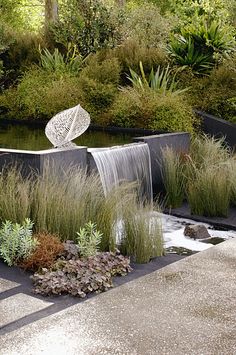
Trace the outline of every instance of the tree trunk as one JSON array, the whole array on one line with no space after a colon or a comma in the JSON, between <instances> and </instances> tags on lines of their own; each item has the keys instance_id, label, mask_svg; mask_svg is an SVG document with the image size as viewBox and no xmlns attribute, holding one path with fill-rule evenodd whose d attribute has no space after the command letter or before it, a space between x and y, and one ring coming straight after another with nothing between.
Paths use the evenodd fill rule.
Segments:
<instances>
[{"instance_id":1,"label":"tree trunk","mask_svg":"<svg viewBox=\"0 0 236 355\"><path fill-rule=\"evenodd\" d=\"M48 28L48 27L51 23L55 23L58 19L58 1L56 0L45 0L45 27Z\"/></svg>"}]
</instances>

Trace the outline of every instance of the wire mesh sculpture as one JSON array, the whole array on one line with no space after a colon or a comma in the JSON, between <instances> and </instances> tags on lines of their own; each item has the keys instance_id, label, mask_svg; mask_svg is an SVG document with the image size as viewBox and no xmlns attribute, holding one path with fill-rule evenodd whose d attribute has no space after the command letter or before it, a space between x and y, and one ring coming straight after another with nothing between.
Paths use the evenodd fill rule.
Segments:
<instances>
[{"instance_id":1,"label":"wire mesh sculpture","mask_svg":"<svg viewBox=\"0 0 236 355\"><path fill-rule=\"evenodd\" d=\"M78 137L86 131L89 126L90 122L90 116L87 111L86 111L79 105L71 108L63 111L55 115L47 124L45 129L45 133L50 142L57 148L72 147L77 145L71 141Z\"/></svg>"}]
</instances>

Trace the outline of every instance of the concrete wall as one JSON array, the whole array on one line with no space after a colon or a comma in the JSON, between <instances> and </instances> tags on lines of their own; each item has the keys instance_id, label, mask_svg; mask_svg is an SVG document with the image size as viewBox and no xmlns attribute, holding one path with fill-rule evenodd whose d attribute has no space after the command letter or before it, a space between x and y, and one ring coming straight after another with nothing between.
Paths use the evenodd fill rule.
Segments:
<instances>
[{"instance_id":1,"label":"concrete wall","mask_svg":"<svg viewBox=\"0 0 236 355\"><path fill-rule=\"evenodd\" d=\"M152 177L153 185L153 189L154 195L163 190L162 176L161 172L162 154L162 150L166 147L172 147L174 151L185 153L189 153L190 143L190 133L179 132L181 133L172 133L139 137L133 139L134 142L144 142L148 144L150 152L151 160Z\"/></svg>"},{"instance_id":2,"label":"concrete wall","mask_svg":"<svg viewBox=\"0 0 236 355\"><path fill-rule=\"evenodd\" d=\"M64 149L53 149L38 151L30 151L7 149L0 149L0 171L6 166L16 165L20 167L23 176L27 176L33 171L38 173L42 173L44 166L49 163L49 165L57 169L60 173L60 169L65 169L70 167L68 166L80 166L82 169L87 167L87 147L74 147L76 148Z\"/></svg>"},{"instance_id":3,"label":"concrete wall","mask_svg":"<svg viewBox=\"0 0 236 355\"><path fill-rule=\"evenodd\" d=\"M225 137L225 141L227 142L230 147L236 149L236 124L231 123L220 118L218 118L214 116L200 111L196 111L196 112L202 119L202 129L205 133L218 138L223 137Z\"/></svg>"}]
</instances>

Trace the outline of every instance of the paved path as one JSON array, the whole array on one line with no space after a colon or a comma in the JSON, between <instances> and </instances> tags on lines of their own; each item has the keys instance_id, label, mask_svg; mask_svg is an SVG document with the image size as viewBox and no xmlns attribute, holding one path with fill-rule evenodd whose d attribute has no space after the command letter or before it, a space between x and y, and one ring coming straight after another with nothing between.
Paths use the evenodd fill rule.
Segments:
<instances>
[{"instance_id":1,"label":"paved path","mask_svg":"<svg viewBox=\"0 0 236 355\"><path fill-rule=\"evenodd\" d=\"M125 284L112 290L67 308L44 318L14 330L9 328L9 332L2 333L0 341L0 355L52 354L85 355L113 354L124 355L163 355L167 354L180 355L236 355L236 239L232 239L207 250L184 259L155 272ZM0 306L1 324L13 321L24 313L43 311L46 315L51 306L50 300L25 298L24 294L18 294L17 298L7 297ZM20 286L2 279L0 283L1 291L6 293ZM8 313L13 306L15 311ZM8 315L4 316L5 310Z\"/></svg>"}]
</instances>

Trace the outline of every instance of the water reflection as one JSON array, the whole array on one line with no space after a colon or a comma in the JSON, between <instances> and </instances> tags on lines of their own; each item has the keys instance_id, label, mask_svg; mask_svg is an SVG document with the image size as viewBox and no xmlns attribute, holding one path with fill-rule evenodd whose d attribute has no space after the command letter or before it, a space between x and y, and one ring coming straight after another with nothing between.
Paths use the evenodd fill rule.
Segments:
<instances>
[{"instance_id":1,"label":"water reflection","mask_svg":"<svg viewBox=\"0 0 236 355\"><path fill-rule=\"evenodd\" d=\"M44 128L38 128L30 127L26 125L6 125L0 124L0 148L6 148L28 150L41 150L51 148L53 147L46 137L44 132ZM109 133L100 131L87 131L80 137L73 141L78 145L92 147L103 147L116 145L129 143L132 141L132 137L130 135L126 134Z\"/></svg>"}]
</instances>

